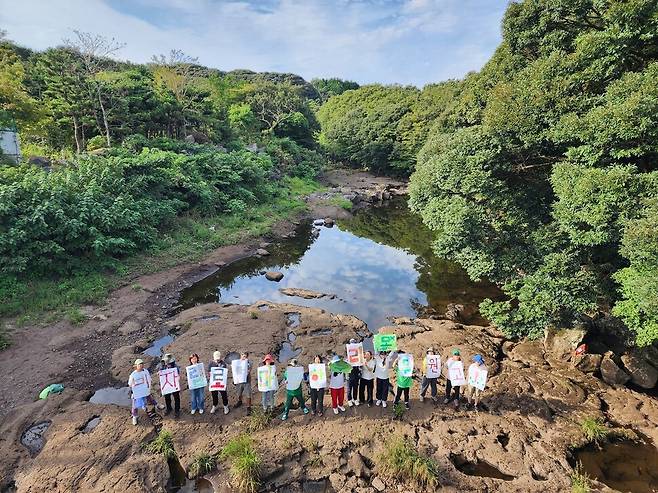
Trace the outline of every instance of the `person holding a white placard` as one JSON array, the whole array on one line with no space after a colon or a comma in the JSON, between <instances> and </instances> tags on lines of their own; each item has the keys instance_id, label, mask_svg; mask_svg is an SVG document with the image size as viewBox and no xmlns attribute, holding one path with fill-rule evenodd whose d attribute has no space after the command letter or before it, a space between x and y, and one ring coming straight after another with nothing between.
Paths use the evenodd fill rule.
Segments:
<instances>
[{"instance_id":1,"label":"person holding a white placard","mask_svg":"<svg viewBox=\"0 0 658 493\"><path fill-rule=\"evenodd\" d=\"M364 355L364 364L361 368L361 377L359 389L359 398L361 402L367 403L368 407L371 407L373 403L373 391L375 375L375 361L371 352L367 350Z\"/></svg>"},{"instance_id":2,"label":"person holding a white placard","mask_svg":"<svg viewBox=\"0 0 658 493\"><path fill-rule=\"evenodd\" d=\"M225 415L229 413L228 398L228 394L227 390L211 390L212 404L210 412L212 414L216 413L219 402L219 396L221 395L223 410ZM213 360L208 365L209 378L212 373L212 368L227 368L227 366L220 351L215 351L213 354Z\"/></svg>"},{"instance_id":3,"label":"person holding a white placard","mask_svg":"<svg viewBox=\"0 0 658 493\"><path fill-rule=\"evenodd\" d=\"M398 404L402 396L404 395L404 405L406 409L410 409L410 391L413 381L413 358L409 359L409 356L401 348L398 352L398 356L394 364L394 369L396 377L396 381L397 385L394 405Z\"/></svg>"},{"instance_id":4,"label":"person holding a white placard","mask_svg":"<svg viewBox=\"0 0 658 493\"><path fill-rule=\"evenodd\" d=\"M276 390L270 390L262 392L262 407L264 412L271 412L274 410L275 398ZM273 366L275 362L274 358L271 354L267 354L262 361L262 365Z\"/></svg>"},{"instance_id":5,"label":"person holding a white placard","mask_svg":"<svg viewBox=\"0 0 658 493\"><path fill-rule=\"evenodd\" d=\"M323 416L324 404L323 402L326 389L326 374L324 380L324 385L316 388L311 380L311 375L309 371L309 382L311 405L311 410L314 415ZM324 361L321 355L316 355L314 358L314 365L323 365Z\"/></svg>"},{"instance_id":6,"label":"person holding a white placard","mask_svg":"<svg viewBox=\"0 0 658 493\"><path fill-rule=\"evenodd\" d=\"M288 366L284 373L284 379L286 382L287 395L283 414L282 414L281 419L285 421L288 417L290 407L295 399L297 400L304 414L308 414L309 410L305 405L302 388L302 384L304 375L304 368L297 365L297 360L293 358L289 361Z\"/></svg>"},{"instance_id":7,"label":"person holding a white placard","mask_svg":"<svg viewBox=\"0 0 658 493\"><path fill-rule=\"evenodd\" d=\"M448 373L446 376L446 386L444 404L447 404L454 400L455 407L459 407L460 390L460 386L452 384L450 372L453 366L457 367L461 365L463 369L463 363L461 358L459 349L452 349L452 355L446 360L445 367ZM453 394L451 397L451 390Z\"/></svg>"},{"instance_id":8,"label":"person holding a white placard","mask_svg":"<svg viewBox=\"0 0 658 493\"><path fill-rule=\"evenodd\" d=\"M246 361L246 368L247 373L245 382L236 383L237 401L235 405L236 408L242 406L242 398L244 393L247 403L247 415L250 415L251 411L252 398L251 397L251 363L248 359L249 354L246 352L242 352L240 355L240 361Z\"/></svg>"},{"instance_id":9,"label":"person holding a white placard","mask_svg":"<svg viewBox=\"0 0 658 493\"><path fill-rule=\"evenodd\" d=\"M380 405L385 408L387 407L387 398L388 396L390 383L389 378L389 371L391 367L391 363L394 358L393 353L380 352L376 354L375 359L376 396L376 400L375 405L378 406Z\"/></svg>"},{"instance_id":10,"label":"person holding a white placard","mask_svg":"<svg viewBox=\"0 0 658 493\"><path fill-rule=\"evenodd\" d=\"M146 405L157 406L155 399L151 395L151 377L148 371L144 369L144 365L143 360L137 359L134 363L135 370L130 374L128 381L128 385L131 389L132 395L132 404L131 408L132 424L137 426L138 420L138 409L146 410Z\"/></svg>"},{"instance_id":11,"label":"person holding a white placard","mask_svg":"<svg viewBox=\"0 0 658 493\"><path fill-rule=\"evenodd\" d=\"M195 414L196 410L200 414L204 414L205 396L205 381L203 386L195 388L190 388L191 410L191 414ZM199 362L199 357L197 353L192 353L189 358L190 365L197 365ZM188 371L188 388L190 385L190 374ZM205 379L205 375L201 371L201 376Z\"/></svg>"},{"instance_id":12,"label":"person holding a white placard","mask_svg":"<svg viewBox=\"0 0 658 493\"><path fill-rule=\"evenodd\" d=\"M172 405L171 401L173 396L174 404L174 418L180 418L180 391L176 391L164 395L165 402L166 406L165 415L169 415L172 411ZM160 370L177 369L180 376L180 368L177 364L172 354L167 353L162 358L160 365Z\"/></svg>"},{"instance_id":13,"label":"person holding a white placard","mask_svg":"<svg viewBox=\"0 0 658 493\"><path fill-rule=\"evenodd\" d=\"M441 371L440 357L436 355L433 347L431 347L426 351L426 355L422 362L422 372L423 378L421 383L420 396L420 401L423 402L428 388L431 388L431 399L436 402L437 396L437 381Z\"/></svg>"},{"instance_id":14,"label":"person holding a white placard","mask_svg":"<svg viewBox=\"0 0 658 493\"><path fill-rule=\"evenodd\" d=\"M479 353L473 356L473 363L469 366L468 373L468 380L469 380L466 394L469 406L471 403L471 396L474 400L474 408L477 412L477 406L482 392L486 383L486 379L488 371L483 358Z\"/></svg>"}]
</instances>

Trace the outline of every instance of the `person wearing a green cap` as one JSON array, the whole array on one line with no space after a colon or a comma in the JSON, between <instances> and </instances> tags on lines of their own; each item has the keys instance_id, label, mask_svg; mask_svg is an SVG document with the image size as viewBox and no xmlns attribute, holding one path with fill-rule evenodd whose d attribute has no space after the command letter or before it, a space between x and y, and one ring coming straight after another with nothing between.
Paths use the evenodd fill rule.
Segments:
<instances>
[{"instance_id":1,"label":"person wearing a green cap","mask_svg":"<svg viewBox=\"0 0 658 493\"><path fill-rule=\"evenodd\" d=\"M155 408L157 404L154 398L150 395L150 391L152 383L150 373L144 367L144 363L142 359L136 359L133 365L135 369L130 375L128 381L128 385L131 389L132 395L132 404L131 408L132 424L137 426L138 420L138 409L146 410L146 405L151 405ZM146 388L147 395L143 395ZM134 396L138 391L140 395Z\"/></svg>"},{"instance_id":2,"label":"person wearing a green cap","mask_svg":"<svg viewBox=\"0 0 658 493\"><path fill-rule=\"evenodd\" d=\"M447 372L446 377L446 386L444 404L448 404L450 402L454 400L455 407L459 407L460 390L460 386L452 387L451 381L449 377L449 373L451 366L457 363L462 361L459 349L452 349L452 356L446 360L445 367ZM451 397L451 391L453 395Z\"/></svg>"}]
</instances>

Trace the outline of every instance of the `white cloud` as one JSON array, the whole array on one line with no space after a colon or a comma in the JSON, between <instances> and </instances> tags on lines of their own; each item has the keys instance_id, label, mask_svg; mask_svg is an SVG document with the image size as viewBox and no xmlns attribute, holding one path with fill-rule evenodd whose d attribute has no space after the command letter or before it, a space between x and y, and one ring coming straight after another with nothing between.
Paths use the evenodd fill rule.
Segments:
<instances>
[{"instance_id":1,"label":"white cloud","mask_svg":"<svg viewBox=\"0 0 658 493\"><path fill-rule=\"evenodd\" d=\"M498 25L506 3L502 0L398 0L382 1L271 0L262 2L195 0L48 0L0 0L0 26L8 30L10 38L31 48L42 49L57 45L75 29L102 34L127 43L120 56L138 62L148 61L152 55L178 48L199 59L201 63L225 70L239 68L295 72L307 78L336 76L356 80L361 83L380 81L422 84L435 81L442 76L460 76L471 70L477 70L493 51L499 40ZM428 70L428 65L441 68Z\"/></svg>"}]
</instances>

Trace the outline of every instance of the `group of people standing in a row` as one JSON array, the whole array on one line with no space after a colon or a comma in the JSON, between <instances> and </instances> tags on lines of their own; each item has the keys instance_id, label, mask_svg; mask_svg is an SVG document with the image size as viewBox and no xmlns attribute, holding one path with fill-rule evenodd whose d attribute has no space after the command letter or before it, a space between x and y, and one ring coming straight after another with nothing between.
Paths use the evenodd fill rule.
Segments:
<instances>
[{"instance_id":1,"label":"group of people standing in a row","mask_svg":"<svg viewBox=\"0 0 658 493\"><path fill-rule=\"evenodd\" d=\"M286 398L281 419L285 421L295 400L305 415L310 412L321 417L325 410L324 397L328 387L331 400L331 407L335 415L345 411L345 399L348 406L374 405L386 408L390 393L394 395L394 406L403 401L407 410L410 406L410 392L417 369L413 369L413 375L400 369L401 355L406 355L403 350L376 353L365 351L360 365L352 366L340 355L334 354L327 363L322 355L316 355L312 364L313 368L324 367L325 377L320 386L311 384L310 371L300 366L296 359L291 359L283 373L283 378L279 384L286 387ZM459 406L461 386L467 382L464 376L458 381L451 377L451 368L458 365L463 371L463 364L459 349L454 348L443 366L443 370L429 367L428 362L435 363L435 348L428 348L422 360L420 371L422 377L420 389L420 402L424 400L429 389L432 401L437 402L439 374L446 378L444 405L453 402L455 407ZM147 383L149 391L148 395L136 397L133 389L132 410L132 424L137 425L138 409L146 409L147 404L156 406L156 400L150 395L151 377L142 360L138 359L128 381L130 388ZM235 385L237 399L234 407L241 407L245 398L247 415L251 413L252 399L251 363L248 353L242 352L239 358L245 361L247 369L246 381ZM475 371L486 376L486 366L482 355L475 354L468 369L469 378L466 394L469 405L473 402L476 410L484 383L480 388L473 384L471 377ZM191 414L203 414L205 406L205 387L189 388ZM180 417L180 390L164 395L165 405L157 405L168 415L173 411L176 418ZM228 390L211 390L212 406L209 413L214 414L219 408L220 396L224 414L229 414ZM261 390L261 403L264 412L273 412L277 390ZM215 351L208 365L209 377L213 367L230 368L220 351ZM165 354L160 361L160 370L176 368L180 372L177 362L171 354ZM262 366L273 366L276 360L270 353L262 359ZM303 390L304 382L309 387L310 409L307 405ZM194 353L189 356L190 365L197 365L200 360L198 354ZM390 378L391 370L394 375L394 383ZM350 343L356 342L353 338Z\"/></svg>"}]
</instances>

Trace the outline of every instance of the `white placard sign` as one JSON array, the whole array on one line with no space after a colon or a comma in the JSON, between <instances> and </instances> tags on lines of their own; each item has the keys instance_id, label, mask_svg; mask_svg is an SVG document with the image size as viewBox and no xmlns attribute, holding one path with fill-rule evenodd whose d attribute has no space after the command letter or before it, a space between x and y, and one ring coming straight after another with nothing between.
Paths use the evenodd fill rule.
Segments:
<instances>
[{"instance_id":1,"label":"white placard sign","mask_svg":"<svg viewBox=\"0 0 658 493\"><path fill-rule=\"evenodd\" d=\"M426 355L426 374L427 378L436 378L440 377L441 373L441 359L440 355Z\"/></svg>"},{"instance_id":2,"label":"white placard sign","mask_svg":"<svg viewBox=\"0 0 658 493\"><path fill-rule=\"evenodd\" d=\"M160 387L162 396L164 396L175 392L180 391L180 377L178 368L167 368L158 372L159 378Z\"/></svg>"},{"instance_id":3,"label":"white placard sign","mask_svg":"<svg viewBox=\"0 0 658 493\"><path fill-rule=\"evenodd\" d=\"M286 370L286 379L287 383L286 386L287 390L295 390L300 387L303 379L304 371L304 367L288 367Z\"/></svg>"},{"instance_id":4,"label":"white placard sign","mask_svg":"<svg viewBox=\"0 0 658 493\"><path fill-rule=\"evenodd\" d=\"M326 365L322 363L317 364L309 364L309 384L311 388L316 389L323 389L327 387L327 380Z\"/></svg>"},{"instance_id":5,"label":"white placard sign","mask_svg":"<svg viewBox=\"0 0 658 493\"><path fill-rule=\"evenodd\" d=\"M227 387L228 377L228 368L224 367L210 367L210 376L209 391L225 391Z\"/></svg>"},{"instance_id":6,"label":"white placard sign","mask_svg":"<svg viewBox=\"0 0 658 493\"><path fill-rule=\"evenodd\" d=\"M363 366L365 360L364 356L363 343L352 343L346 345L346 351L347 355L346 360L351 366Z\"/></svg>"},{"instance_id":7,"label":"white placard sign","mask_svg":"<svg viewBox=\"0 0 658 493\"><path fill-rule=\"evenodd\" d=\"M235 384L246 383L248 375L248 360L237 359L231 362L233 382Z\"/></svg>"},{"instance_id":8,"label":"white placard sign","mask_svg":"<svg viewBox=\"0 0 658 493\"><path fill-rule=\"evenodd\" d=\"M143 370L135 375L132 381L131 389L133 398L137 399L146 397L150 395L150 389L148 381L148 374L147 370Z\"/></svg>"},{"instance_id":9,"label":"white placard sign","mask_svg":"<svg viewBox=\"0 0 658 493\"><path fill-rule=\"evenodd\" d=\"M265 365L258 367L257 371L258 381L258 390L261 392L276 391L278 388L278 384L276 374L276 367L273 365Z\"/></svg>"},{"instance_id":10,"label":"white placard sign","mask_svg":"<svg viewBox=\"0 0 658 493\"><path fill-rule=\"evenodd\" d=\"M399 354L397 362L400 376L405 377L412 377L413 373L414 363L413 356L409 353L402 353L404 354Z\"/></svg>"},{"instance_id":11,"label":"white placard sign","mask_svg":"<svg viewBox=\"0 0 658 493\"><path fill-rule=\"evenodd\" d=\"M207 384L207 379L205 374L204 365L203 363L198 363L186 367L188 386L189 389L195 389L205 387Z\"/></svg>"},{"instance_id":12,"label":"white placard sign","mask_svg":"<svg viewBox=\"0 0 658 493\"><path fill-rule=\"evenodd\" d=\"M454 360L449 362L448 371L448 376L452 386L461 386L467 383L465 378L464 371L463 362Z\"/></svg>"},{"instance_id":13,"label":"white placard sign","mask_svg":"<svg viewBox=\"0 0 658 493\"><path fill-rule=\"evenodd\" d=\"M488 374L488 370L484 367L480 367L477 365L470 365L468 373L468 384L473 387L474 387L482 392L485 388Z\"/></svg>"}]
</instances>

